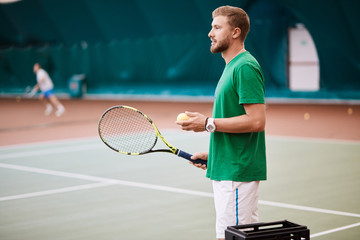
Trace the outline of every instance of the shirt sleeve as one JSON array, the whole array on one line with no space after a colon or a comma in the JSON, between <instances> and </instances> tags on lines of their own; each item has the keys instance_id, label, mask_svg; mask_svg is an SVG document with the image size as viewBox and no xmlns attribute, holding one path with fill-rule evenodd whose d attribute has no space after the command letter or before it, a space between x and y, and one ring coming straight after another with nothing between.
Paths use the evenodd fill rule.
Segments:
<instances>
[{"instance_id":1,"label":"shirt sleeve","mask_svg":"<svg viewBox=\"0 0 360 240\"><path fill-rule=\"evenodd\" d=\"M251 104L260 103L264 104L265 102L264 96L265 92L263 75L260 68L258 68L250 64L245 64L240 67L236 72L234 77L235 85L237 92L239 96L239 104Z\"/></svg>"}]
</instances>

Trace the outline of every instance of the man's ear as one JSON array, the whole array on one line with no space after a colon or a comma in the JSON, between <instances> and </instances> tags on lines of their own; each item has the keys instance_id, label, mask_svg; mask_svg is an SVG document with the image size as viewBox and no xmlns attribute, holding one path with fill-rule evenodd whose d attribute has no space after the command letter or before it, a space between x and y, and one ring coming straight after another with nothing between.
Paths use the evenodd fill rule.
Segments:
<instances>
[{"instance_id":1,"label":"man's ear","mask_svg":"<svg viewBox=\"0 0 360 240\"><path fill-rule=\"evenodd\" d=\"M239 38L241 34L241 29L237 27L233 30L233 36L232 34L233 39Z\"/></svg>"}]
</instances>

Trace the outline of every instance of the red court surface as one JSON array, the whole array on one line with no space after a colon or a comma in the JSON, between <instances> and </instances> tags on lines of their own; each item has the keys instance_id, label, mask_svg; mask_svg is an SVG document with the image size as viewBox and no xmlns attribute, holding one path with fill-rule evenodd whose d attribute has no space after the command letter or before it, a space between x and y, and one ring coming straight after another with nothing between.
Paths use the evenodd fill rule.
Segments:
<instances>
[{"instance_id":1,"label":"red court surface","mask_svg":"<svg viewBox=\"0 0 360 240\"><path fill-rule=\"evenodd\" d=\"M137 108L149 116L153 120L160 130L175 129L180 130L179 126L175 124L176 118L180 112L189 111L199 112L210 116L212 111L212 102L194 102L188 101L184 102L143 100L78 100L68 99L62 101L66 109L66 113L60 117L44 115L44 106L39 100L31 99L25 99L18 101L13 98L1 98L0 103L1 114L0 123L0 146L5 146L30 143L78 138L95 137L99 134L97 128L99 119L103 112L111 106L120 105L127 105ZM278 104L272 103L267 105L266 135L271 136L288 136L356 141L360 141L360 105L337 104L333 105L315 104Z\"/></svg>"}]
</instances>

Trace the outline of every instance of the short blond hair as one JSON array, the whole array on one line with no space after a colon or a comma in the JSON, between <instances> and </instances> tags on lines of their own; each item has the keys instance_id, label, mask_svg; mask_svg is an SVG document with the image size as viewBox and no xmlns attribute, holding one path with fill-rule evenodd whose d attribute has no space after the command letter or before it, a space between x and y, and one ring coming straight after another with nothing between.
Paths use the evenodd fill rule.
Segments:
<instances>
[{"instance_id":1,"label":"short blond hair","mask_svg":"<svg viewBox=\"0 0 360 240\"><path fill-rule=\"evenodd\" d=\"M240 39L245 42L245 40L250 28L250 20L246 12L241 8L230 6L223 6L216 9L212 12L212 17L214 18L218 16L226 16L228 20L228 23L234 28L238 27L241 31Z\"/></svg>"}]
</instances>

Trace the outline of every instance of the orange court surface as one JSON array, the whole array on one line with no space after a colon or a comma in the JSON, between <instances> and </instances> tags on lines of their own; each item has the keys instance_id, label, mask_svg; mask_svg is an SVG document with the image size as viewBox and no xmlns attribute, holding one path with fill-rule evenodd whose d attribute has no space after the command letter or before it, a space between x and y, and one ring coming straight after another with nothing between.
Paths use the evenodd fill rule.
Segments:
<instances>
[{"instance_id":1,"label":"orange court surface","mask_svg":"<svg viewBox=\"0 0 360 240\"><path fill-rule=\"evenodd\" d=\"M70 139L74 138L95 137L98 133L98 121L103 112L110 107L117 105L128 105L138 109L150 117L161 131L172 129L181 129L175 123L178 114L185 111L199 112L210 116L212 111L212 102L182 101L128 100L100 100L66 99L62 100L66 110L65 114L60 117L44 115L44 106L38 99L28 99L0 98L1 113L0 126L0 146L5 146L38 142ZM268 103L267 109L266 135L288 136L356 141L360 141L360 105L334 104L290 104Z\"/></svg>"}]
</instances>

